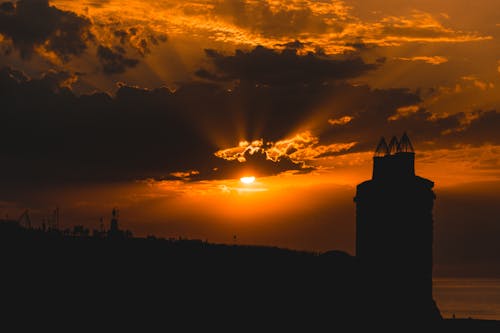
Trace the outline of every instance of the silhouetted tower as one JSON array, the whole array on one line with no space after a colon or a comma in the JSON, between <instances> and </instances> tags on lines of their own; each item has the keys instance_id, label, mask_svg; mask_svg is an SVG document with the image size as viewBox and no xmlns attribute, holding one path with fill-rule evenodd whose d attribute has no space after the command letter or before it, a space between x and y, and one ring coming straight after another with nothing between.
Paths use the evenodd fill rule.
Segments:
<instances>
[{"instance_id":1,"label":"silhouetted tower","mask_svg":"<svg viewBox=\"0 0 500 333\"><path fill-rule=\"evenodd\" d=\"M110 224L110 228L109 232L112 234L116 234L119 232L118 217L119 212L118 211L116 208L113 208L112 213L112 218Z\"/></svg>"},{"instance_id":2,"label":"silhouetted tower","mask_svg":"<svg viewBox=\"0 0 500 333\"><path fill-rule=\"evenodd\" d=\"M388 145L383 137L375 150L372 179L358 185L355 199L356 205L356 255L365 270L367 279L376 284L371 290L376 290L374 297L388 300L401 310L403 316L438 318L440 315L433 301L432 290L433 215L432 213L435 196L432 190L434 183L427 179L416 176L414 167L415 155L410 139L405 132L400 141L394 136Z\"/></svg>"}]
</instances>

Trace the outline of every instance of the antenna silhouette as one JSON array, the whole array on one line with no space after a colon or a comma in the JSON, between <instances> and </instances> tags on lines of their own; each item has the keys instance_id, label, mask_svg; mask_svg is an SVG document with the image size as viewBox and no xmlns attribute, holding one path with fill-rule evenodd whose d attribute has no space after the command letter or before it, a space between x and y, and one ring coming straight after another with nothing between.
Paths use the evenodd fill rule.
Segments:
<instances>
[{"instance_id":1,"label":"antenna silhouette","mask_svg":"<svg viewBox=\"0 0 500 333\"><path fill-rule=\"evenodd\" d=\"M396 136L392 137L390 142L387 146L387 144L384 137L382 137L377 146L375 150L375 157L383 157L389 155L394 155L398 153L414 153L414 149L412 144L406 132L404 133L399 141Z\"/></svg>"},{"instance_id":2,"label":"antenna silhouette","mask_svg":"<svg viewBox=\"0 0 500 333\"><path fill-rule=\"evenodd\" d=\"M414 152L414 149L410 140L406 132L405 131L397 147L397 152Z\"/></svg>"},{"instance_id":3,"label":"antenna silhouette","mask_svg":"<svg viewBox=\"0 0 500 333\"><path fill-rule=\"evenodd\" d=\"M389 149L384 137L381 137L381 138L377 146L375 151L375 155L376 157L380 157L385 156L389 154Z\"/></svg>"},{"instance_id":4,"label":"antenna silhouette","mask_svg":"<svg viewBox=\"0 0 500 333\"><path fill-rule=\"evenodd\" d=\"M389 144L388 149L390 155L392 155L398 152L399 150L398 151L399 144L398 140L396 136L393 136Z\"/></svg>"}]
</instances>

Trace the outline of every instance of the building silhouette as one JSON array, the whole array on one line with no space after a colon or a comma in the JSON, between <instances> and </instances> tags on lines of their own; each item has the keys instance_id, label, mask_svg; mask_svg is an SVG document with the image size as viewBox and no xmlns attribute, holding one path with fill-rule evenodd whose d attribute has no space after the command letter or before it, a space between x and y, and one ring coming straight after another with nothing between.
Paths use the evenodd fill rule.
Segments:
<instances>
[{"instance_id":1,"label":"building silhouette","mask_svg":"<svg viewBox=\"0 0 500 333\"><path fill-rule=\"evenodd\" d=\"M118 219L118 210L115 208L113 208L112 213L112 217L110 222L110 226L109 233L112 234L118 234L120 230L119 228Z\"/></svg>"},{"instance_id":2,"label":"building silhouette","mask_svg":"<svg viewBox=\"0 0 500 333\"><path fill-rule=\"evenodd\" d=\"M110 222L110 228L107 232L107 237L111 239L122 239L131 238L132 236L132 232L128 230L122 230L119 225L119 212L117 208L113 208L112 212L112 216Z\"/></svg>"},{"instance_id":3,"label":"building silhouette","mask_svg":"<svg viewBox=\"0 0 500 333\"><path fill-rule=\"evenodd\" d=\"M375 303L382 299L396 305L398 310L398 317L439 318L440 314L433 300L432 289L433 245L433 207L435 195L432 189L434 185L432 181L415 175L414 161L415 155L410 139L405 132L400 140L393 136L389 144L382 138L376 149L373 159L373 178L358 185L355 200L356 206L356 256L363 267L368 289L373 294L371 298ZM383 316L382 312L376 315Z\"/></svg>"}]
</instances>

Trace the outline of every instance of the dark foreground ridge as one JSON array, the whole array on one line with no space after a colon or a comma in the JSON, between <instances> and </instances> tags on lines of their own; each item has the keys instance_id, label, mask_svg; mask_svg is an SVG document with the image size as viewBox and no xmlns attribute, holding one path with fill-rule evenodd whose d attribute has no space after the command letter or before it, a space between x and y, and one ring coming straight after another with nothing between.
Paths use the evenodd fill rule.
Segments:
<instances>
[{"instance_id":1,"label":"dark foreground ridge","mask_svg":"<svg viewBox=\"0 0 500 333\"><path fill-rule=\"evenodd\" d=\"M6 286L15 286L12 305L27 313L35 312L44 314L57 312L57 317L87 322L93 320L119 320L122 326L129 317L142 320L161 319L169 327L180 325L188 330L202 327L209 331L213 328L236 331L266 327L287 330L299 328L312 332L328 330L347 325L360 330L368 323L373 327L408 327L431 326L442 331L498 332L500 322L473 320L446 320L430 321L417 317L409 318L406 314L409 310L398 304L392 304L383 299L371 299L375 294L371 288L376 288L357 259L343 252L333 251L322 253L303 252L271 247L213 244L197 240L128 237L124 234L69 235L57 230L27 229L15 221L2 221L0 225L0 240L5 259L2 265ZM119 317L109 317L112 312ZM402 296L408 291L401 290Z\"/></svg>"}]
</instances>

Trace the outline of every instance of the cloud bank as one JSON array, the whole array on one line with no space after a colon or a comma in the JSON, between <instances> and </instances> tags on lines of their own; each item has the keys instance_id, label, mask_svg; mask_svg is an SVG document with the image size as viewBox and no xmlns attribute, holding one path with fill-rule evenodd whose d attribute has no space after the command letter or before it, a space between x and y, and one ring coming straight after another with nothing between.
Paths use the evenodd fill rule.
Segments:
<instances>
[{"instance_id":1,"label":"cloud bank","mask_svg":"<svg viewBox=\"0 0 500 333\"><path fill-rule=\"evenodd\" d=\"M384 133L398 134L407 131L421 149L453 148L462 145L500 144L497 130L500 124L500 114L494 110L438 116L417 105L421 100L417 93L404 89L375 89L348 83L344 78L377 68L358 59L332 60L316 54L300 55L257 47L249 52L238 51L231 56L209 51L206 58L212 62L212 76L231 80L231 88L227 88L227 82L204 77L204 81L185 83L174 91L164 88L148 90L121 84L115 96L102 93L78 96L72 92L71 85L78 80L78 75L63 72L51 71L38 78L31 78L11 68L4 68L0 73L0 86L6 97L0 115L2 122L10 124L0 135L6 147L1 153L6 163L2 164L4 181L80 181L188 178L192 180L236 178L249 170L258 175L272 175L288 171L303 173L313 171L312 162L320 158L373 150L374 140ZM294 62L294 70L308 72L309 76L290 74L290 66L278 66ZM255 56L252 74L245 70L245 65ZM190 177L181 177L187 171ZM263 69L273 67L269 73Z\"/></svg>"}]
</instances>

